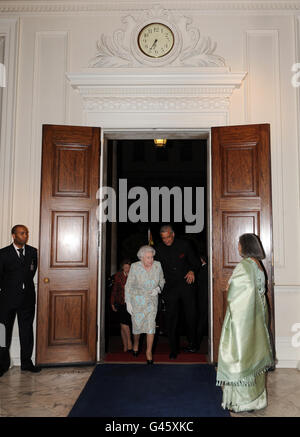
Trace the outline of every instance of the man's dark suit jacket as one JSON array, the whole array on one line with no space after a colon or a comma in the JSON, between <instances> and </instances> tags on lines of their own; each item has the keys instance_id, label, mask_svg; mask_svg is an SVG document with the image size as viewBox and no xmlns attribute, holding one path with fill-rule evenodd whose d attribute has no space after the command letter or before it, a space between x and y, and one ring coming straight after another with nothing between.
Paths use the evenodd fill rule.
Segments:
<instances>
[{"instance_id":1,"label":"man's dark suit jacket","mask_svg":"<svg viewBox=\"0 0 300 437\"><path fill-rule=\"evenodd\" d=\"M23 263L17 253L12 243L11 245L0 249L0 306L4 307L5 309L17 307L20 305L35 305L35 288L33 280L37 267L37 249L29 245L25 245L25 259Z\"/></svg>"},{"instance_id":2,"label":"man's dark suit jacket","mask_svg":"<svg viewBox=\"0 0 300 437\"><path fill-rule=\"evenodd\" d=\"M188 285L184 277L191 269L195 274L200 267L200 260L197 259L188 241L176 238L171 246L167 246L161 241L156 247L156 257L161 262L166 282L165 289L187 287L192 287Z\"/></svg>"}]
</instances>

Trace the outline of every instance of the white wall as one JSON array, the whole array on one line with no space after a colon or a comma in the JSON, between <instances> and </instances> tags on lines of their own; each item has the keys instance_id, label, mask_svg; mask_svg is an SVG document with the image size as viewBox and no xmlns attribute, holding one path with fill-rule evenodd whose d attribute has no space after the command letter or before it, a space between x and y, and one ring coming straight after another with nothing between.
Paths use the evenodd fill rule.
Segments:
<instances>
[{"instance_id":1,"label":"white wall","mask_svg":"<svg viewBox=\"0 0 300 437\"><path fill-rule=\"evenodd\" d=\"M272 184L275 287L275 318L279 366L295 367L300 359L300 348L292 347L292 326L300 320L300 218L299 161L300 139L299 128L300 88L293 88L291 84L291 67L296 62L300 62L300 9L295 7L295 2L250 2L241 1L233 5L225 0L216 6L200 1L161 1L165 6L192 19L192 25L217 43L216 53L225 59L232 72L248 72L241 88L234 91L230 101L229 124L271 123ZM18 51L11 47L11 69L9 77L7 104L14 105L13 87L16 86L16 111L11 110L9 128L15 126L8 142L1 137L1 152L6 158L6 173L0 176L1 181L7 181L4 190L8 196L1 226L1 246L8 244L11 225L18 222L26 223L30 230L30 243L37 247L39 243L39 212L41 145L41 127L43 123L72 124L76 125L86 122L82 98L69 84L65 72L87 72L89 63L96 53L96 44L101 34L112 35L113 30L124 29L123 17L131 14L137 17L143 9L148 9L151 2L139 1L101 1L97 3L81 2L75 7L72 0L61 2L61 7L37 1L19 3L0 1L0 28L8 18L13 21L11 40L17 38L19 44ZM17 332L15 332L12 354L17 364L19 358ZM12 195L12 204L8 203L10 190ZM181 120L190 115L182 113Z\"/></svg>"}]
</instances>

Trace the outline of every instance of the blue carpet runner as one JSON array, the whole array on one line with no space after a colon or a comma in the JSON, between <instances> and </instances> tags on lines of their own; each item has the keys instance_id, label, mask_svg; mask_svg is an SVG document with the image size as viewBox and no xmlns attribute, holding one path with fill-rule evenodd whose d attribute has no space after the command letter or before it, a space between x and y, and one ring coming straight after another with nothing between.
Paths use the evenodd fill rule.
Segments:
<instances>
[{"instance_id":1,"label":"blue carpet runner","mask_svg":"<svg viewBox=\"0 0 300 437\"><path fill-rule=\"evenodd\" d=\"M221 387L216 387L216 373L213 365L203 364L180 365L156 364L152 366L144 364L101 364L96 367L70 413L68 417L226 417L230 416L229 412L221 408L222 393Z\"/></svg>"}]
</instances>

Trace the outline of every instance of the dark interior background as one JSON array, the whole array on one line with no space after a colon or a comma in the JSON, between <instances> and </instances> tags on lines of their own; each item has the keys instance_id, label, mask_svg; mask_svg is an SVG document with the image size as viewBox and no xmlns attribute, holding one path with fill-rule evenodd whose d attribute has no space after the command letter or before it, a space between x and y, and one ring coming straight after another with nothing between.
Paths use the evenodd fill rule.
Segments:
<instances>
[{"instance_id":1,"label":"dark interior background","mask_svg":"<svg viewBox=\"0 0 300 437\"><path fill-rule=\"evenodd\" d=\"M159 148L155 147L153 140L123 140L117 142L118 170L118 178L127 178L128 189L135 186L142 186L148 191L149 207L149 220L151 220L150 211L151 207L150 200L150 189L154 186L171 188L175 186L184 187L204 187L206 194L207 176L207 153L206 140L168 140L165 148ZM147 244L148 227L150 230L155 244L159 240L159 230L163 222L157 223L118 223L118 262L125 257L129 257L133 261L137 260L136 253L142 243ZM199 251L206 253L207 249L206 240L206 213L204 230L198 234L185 234L185 228L184 213L182 223L173 223L171 214L171 220L177 236L184 236L193 242ZM171 199L171 212L173 203Z\"/></svg>"},{"instance_id":2,"label":"dark interior background","mask_svg":"<svg viewBox=\"0 0 300 437\"><path fill-rule=\"evenodd\" d=\"M202 255L207 256L207 219L206 215L207 191L207 141L199 139L174 139L168 141L164 148L157 148L152 140L117 140L117 171L118 179L127 179L127 189L136 186L144 187L148 193L148 206L149 220L151 220L151 198L150 193L151 187L166 187L171 188L175 186L182 187L204 187L205 196L204 227L203 232L186 234L185 229L186 223L182 212L183 221L179 223L173 222L173 199L171 203L171 223L175 231L176 235L189 240L198 256ZM117 247L117 256L118 266L123 258L130 258L132 262L137 261L136 254L141 245L148 244L148 230L150 229L154 244L160 241L159 230L163 222L154 223L150 221L146 223L132 223L128 222L124 223L118 222L117 227L118 242ZM109 300L107 295L107 311L109 315L107 319L107 349L110 335L119 335L120 329L116 318L110 309ZM108 222L107 231L107 268L108 288L109 290L110 266L110 243L111 227ZM108 143L108 169L112 169L112 139ZM109 171L107 184L111 186L111 175ZM128 200L128 207L136 200ZM184 323L182 323L182 332L184 335ZM195 189L192 197L195 199ZM195 214L195 204L192 210Z\"/></svg>"}]
</instances>

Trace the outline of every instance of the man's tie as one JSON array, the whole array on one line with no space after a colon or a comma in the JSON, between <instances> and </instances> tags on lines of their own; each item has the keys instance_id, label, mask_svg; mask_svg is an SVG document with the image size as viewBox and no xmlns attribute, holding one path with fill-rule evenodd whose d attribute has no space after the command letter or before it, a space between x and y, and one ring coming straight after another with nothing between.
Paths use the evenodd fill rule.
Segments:
<instances>
[{"instance_id":1,"label":"man's tie","mask_svg":"<svg viewBox=\"0 0 300 437\"><path fill-rule=\"evenodd\" d=\"M25 261L25 256L24 258L23 251L25 249L22 248L18 248L20 249L17 249L20 255L20 259L22 263L23 262Z\"/></svg>"}]
</instances>

